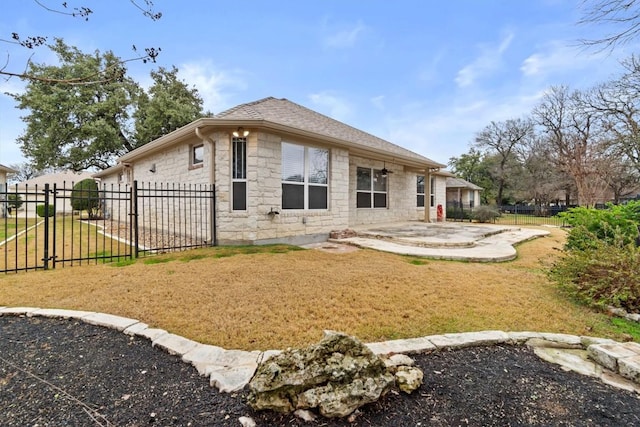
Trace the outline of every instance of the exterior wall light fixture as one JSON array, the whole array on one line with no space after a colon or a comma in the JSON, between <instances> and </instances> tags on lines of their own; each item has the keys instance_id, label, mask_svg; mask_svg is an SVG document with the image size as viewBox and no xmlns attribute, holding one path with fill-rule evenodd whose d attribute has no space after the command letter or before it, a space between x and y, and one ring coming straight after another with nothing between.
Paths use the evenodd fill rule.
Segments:
<instances>
[{"instance_id":1,"label":"exterior wall light fixture","mask_svg":"<svg viewBox=\"0 0 640 427\"><path fill-rule=\"evenodd\" d=\"M246 130L242 127L238 127L237 130L232 132L232 135L237 138L242 137L246 137L249 135L250 131Z\"/></svg>"}]
</instances>

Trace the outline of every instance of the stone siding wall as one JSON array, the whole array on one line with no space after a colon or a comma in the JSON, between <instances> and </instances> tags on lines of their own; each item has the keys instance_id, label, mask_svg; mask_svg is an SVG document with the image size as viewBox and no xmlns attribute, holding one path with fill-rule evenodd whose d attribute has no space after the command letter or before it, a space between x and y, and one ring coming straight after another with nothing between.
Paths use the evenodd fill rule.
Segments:
<instances>
[{"instance_id":1,"label":"stone siding wall","mask_svg":"<svg viewBox=\"0 0 640 427\"><path fill-rule=\"evenodd\" d=\"M233 211L231 204L231 182L228 173L220 173L231 169L231 142L229 138L224 142L218 141L216 159L217 163L216 174L220 178L217 182L218 200L218 239L220 243L268 243L278 241L300 242L320 240L326 237L334 229L348 227L348 154L345 150L331 149L329 163L329 197L327 210L285 210L281 208L282 192L281 163L281 142L286 142L309 146L322 147L312 142L301 142L261 132L250 134L247 141L247 211ZM280 212L273 215L269 212Z\"/></svg>"},{"instance_id":2,"label":"stone siding wall","mask_svg":"<svg viewBox=\"0 0 640 427\"><path fill-rule=\"evenodd\" d=\"M354 226L390 222L424 219L424 208L418 208L416 198L417 194L416 181L418 173L414 171L405 171L403 166L387 162L382 162L355 156L350 156L349 191L350 197L350 225ZM357 167L379 169L385 167L392 172L387 177L387 208L357 208L356 201ZM436 183L436 202L445 204L445 181L438 179ZM435 220L436 216L436 207L431 209L431 218ZM428 192L425 198L427 205L429 202Z\"/></svg>"},{"instance_id":3,"label":"stone siding wall","mask_svg":"<svg viewBox=\"0 0 640 427\"><path fill-rule=\"evenodd\" d=\"M350 156L346 149L329 147L329 171L328 206L327 210L282 210L281 146L282 142L323 148L322 142L312 141L299 141L274 134L254 131L247 138L247 199L246 210L233 210L232 155L232 140L227 132L217 132L204 135L215 143L204 142L204 161L202 165L193 169L189 164L191 146L203 143L194 135L191 139L159 153L153 153L131 165L129 177L120 184L117 173L102 179L103 184L118 186L131 183L135 180L153 185L216 184L216 227L218 243L223 244L284 242L300 243L324 240L331 231L345 229L351 226L407 220L424 220L424 209L416 207L416 173L405 171L402 165L386 163L386 167L393 172L388 178L388 208L361 209L356 207L356 167L382 168L384 163L360 157ZM445 204L444 178L438 181L437 202ZM435 219L436 211L434 206L431 217Z\"/></svg>"}]
</instances>

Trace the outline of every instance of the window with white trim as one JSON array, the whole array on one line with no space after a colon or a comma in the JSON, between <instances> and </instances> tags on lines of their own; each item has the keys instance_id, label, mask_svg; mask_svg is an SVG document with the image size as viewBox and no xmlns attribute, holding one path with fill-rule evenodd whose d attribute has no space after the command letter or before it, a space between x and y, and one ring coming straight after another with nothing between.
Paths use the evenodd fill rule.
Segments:
<instances>
[{"instance_id":1,"label":"window with white trim","mask_svg":"<svg viewBox=\"0 0 640 427\"><path fill-rule=\"evenodd\" d=\"M282 147L282 209L328 209L328 180L329 150L283 142Z\"/></svg>"},{"instance_id":2,"label":"window with white trim","mask_svg":"<svg viewBox=\"0 0 640 427\"><path fill-rule=\"evenodd\" d=\"M421 175L417 175L417 207L424 207L425 205L425 176Z\"/></svg>"},{"instance_id":3,"label":"window with white trim","mask_svg":"<svg viewBox=\"0 0 640 427\"><path fill-rule=\"evenodd\" d=\"M247 191L246 144L246 138L243 137L239 138L234 137L232 140L232 210L246 210Z\"/></svg>"},{"instance_id":4,"label":"window with white trim","mask_svg":"<svg viewBox=\"0 0 640 427\"><path fill-rule=\"evenodd\" d=\"M189 168L197 167L201 167L203 165L204 157L204 144L197 144L199 145L194 145L190 147L190 153Z\"/></svg>"},{"instance_id":5,"label":"window with white trim","mask_svg":"<svg viewBox=\"0 0 640 427\"><path fill-rule=\"evenodd\" d=\"M387 177L383 175L381 170L358 167L357 170L357 191L356 198L357 208L387 208Z\"/></svg>"}]
</instances>

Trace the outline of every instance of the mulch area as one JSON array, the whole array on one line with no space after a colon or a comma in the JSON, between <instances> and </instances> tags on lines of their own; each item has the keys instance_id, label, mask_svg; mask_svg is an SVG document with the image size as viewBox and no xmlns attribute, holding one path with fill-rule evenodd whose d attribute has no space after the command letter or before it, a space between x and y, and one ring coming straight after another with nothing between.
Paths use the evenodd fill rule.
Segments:
<instances>
[{"instance_id":1,"label":"mulch area","mask_svg":"<svg viewBox=\"0 0 640 427\"><path fill-rule=\"evenodd\" d=\"M344 419L306 422L289 415L253 412L244 402L245 392L233 394L220 393L191 366L160 350L152 348L149 341L74 320L14 317L0 317L0 426L240 426L239 417L251 416L259 426L480 426L535 425L616 426L640 425L640 400L636 394L608 386L595 379L568 372L541 360L527 346L491 346L439 352L413 357L425 373L425 384L411 395L390 393L379 402L362 408L351 421Z\"/></svg>"}]
</instances>

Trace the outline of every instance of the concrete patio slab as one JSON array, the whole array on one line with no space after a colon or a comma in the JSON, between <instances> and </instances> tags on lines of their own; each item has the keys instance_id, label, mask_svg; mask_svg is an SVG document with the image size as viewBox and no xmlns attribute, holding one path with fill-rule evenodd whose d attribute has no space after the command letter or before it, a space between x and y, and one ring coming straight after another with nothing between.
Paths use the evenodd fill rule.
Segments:
<instances>
[{"instance_id":1,"label":"concrete patio slab","mask_svg":"<svg viewBox=\"0 0 640 427\"><path fill-rule=\"evenodd\" d=\"M481 262L496 262L512 260L517 256L515 245L521 242L548 235L549 231L539 229L481 224L459 224L453 223L435 224L416 221L412 222L378 225L371 227L354 227L357 236L340 239L330 239L330 243L344 243L359 247L372 249L405 255L437 259L462 260Z\"/></svg>"}]
</instances>

